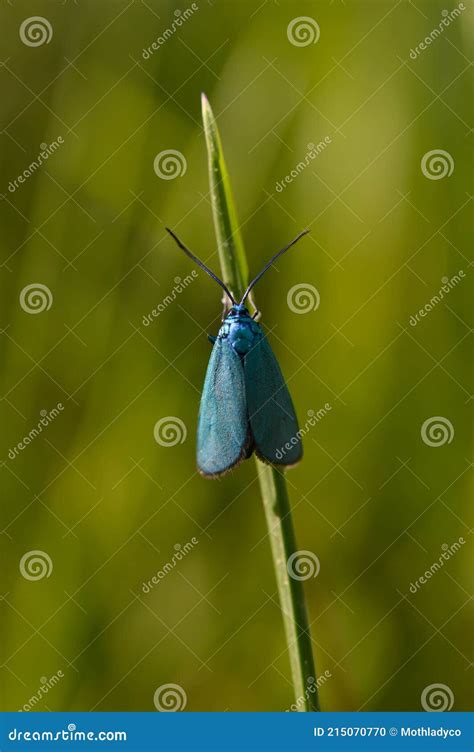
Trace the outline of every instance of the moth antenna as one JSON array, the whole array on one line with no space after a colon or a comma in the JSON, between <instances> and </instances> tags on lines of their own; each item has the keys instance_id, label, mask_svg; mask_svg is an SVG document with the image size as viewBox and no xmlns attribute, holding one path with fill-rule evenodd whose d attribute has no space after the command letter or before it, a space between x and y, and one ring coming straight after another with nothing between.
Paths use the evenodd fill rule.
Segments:
<instances>
[{"instance_id":1,"label":"moth antenna","mask_svg":"<svg viewBox=\"0 0 474 752\"><path fill-rule=\"evenodd\" d=\"M295 244L304 236L309 233L309 230L304 230L297 235L291 242L274 255L255 278L251 281L246 290L239 305L243 305L245 301L253 287L256 283L264 274L279 256L280 256L288 250Z\"/></svg>"},{"instance_id":2,"label":"moth antenna","mask_svg":"<svg viewBox=\"0 0 474 752\"><path fill-rule=\"evenodd\" d=\"M234 305L237 305L236 301L231 293L227 287L222 280L221 280L199 259L182 243L172 230L166 227L166 231L170 234L177 244L185 253L189 257L203 270L213 279L218 283L225 292Z\"/></svg>"}]
</instances>

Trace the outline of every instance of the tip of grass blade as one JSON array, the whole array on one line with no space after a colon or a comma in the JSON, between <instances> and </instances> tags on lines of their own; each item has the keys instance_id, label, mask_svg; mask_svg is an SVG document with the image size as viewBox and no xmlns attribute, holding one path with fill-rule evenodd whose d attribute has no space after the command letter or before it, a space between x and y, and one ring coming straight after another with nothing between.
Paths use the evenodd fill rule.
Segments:
<instances>
[{"instance_id":1,"label":"tip of grass blade","mask_svg":"<svg viewBox=\"0 0 474 752\"><path fill-rule=\"evenodd\" d=\"M207 123L212 122L214 118L211 106L206 94L203 91L201 94L201 105L202 117L204 125Z\"/></svg>"},{"instance_id":2,"label":"tip of grass blade","mask_svg":"<svg viewBox=\"0 0 474 752\"><path fill-rule=\"evenodd\" d=\"M231 188L218 129L211 105L203 91L201 95L203 125L207 148L211 199L219 255L223 280L236 299L240 299L247 286L248 280L248 268Z\"/></svg>"}]
</instances>

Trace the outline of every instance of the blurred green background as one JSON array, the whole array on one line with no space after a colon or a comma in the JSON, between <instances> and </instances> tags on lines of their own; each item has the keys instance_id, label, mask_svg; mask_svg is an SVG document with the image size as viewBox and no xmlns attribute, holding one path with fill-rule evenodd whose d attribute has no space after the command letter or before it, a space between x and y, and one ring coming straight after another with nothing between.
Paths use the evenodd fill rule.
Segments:
<instances>
[{"instance_id":1,"label":"blurred green background","mask_svg":"<svg viewBox=\"0 0 474 752\"><path fill-rule=\"evenodd\" d=\"M252 274L304 226L312 233L260 282L255 296L303 425L309 410L332 407L305 437L305 461L287 474L299 547L319 557L320 573L305 582L318 673L329 677L319 691L325 710L420 710L423 690L438 683L455 711L472 708L471 531L469 516L472 292L470 286L472 88L469 69L472 2L419 54L409 55L453 8L443 2L245 2L198 2L195 7L153 1L1 2L2 322L2 709L18 710L40 691L34 710L155 710L154 692L165 683L178 684L187 697L186 710L285 710L293 701L289 665L254 463L248 462L220 481L206 481L195 471L195 431L200 392L210 351L205 335L220 326L220 289L201 273L145 327L143 321L193 269L164 232L165 223L218 272L200 110L200 91L207 92L220 128ZM303 315L287 303L295 284L316 287L320 303ZM156 155L171 149L179 152L180 174L165 180L154 169ZM443 280L462 272L459 282L414 326L409 320L439 292ZM423 586L409 588L460 537L465 542ZM146 594L143 586L194 538L199 542ZM327 145L283 190L275 187L327 136ZM24 449L13 450L59 402L64 407ZM423 156L439 149L448 175L421 169ZM165 425L167 440L155 440L154 427L162 418L178 419L178 444ZM33 47L22 22L34 15L48 20ZM54 141L51 155L12 191L12 182ZM142 53L181 15L181 25L146 60ZM309 37L291 37L289 23L310 16ZM424 442L421 426L433 417L442 429ZM27 285L43 287L34 314ZM28 569L31 551L39 551L45 569Z\"/></svg>"}]
</instances>

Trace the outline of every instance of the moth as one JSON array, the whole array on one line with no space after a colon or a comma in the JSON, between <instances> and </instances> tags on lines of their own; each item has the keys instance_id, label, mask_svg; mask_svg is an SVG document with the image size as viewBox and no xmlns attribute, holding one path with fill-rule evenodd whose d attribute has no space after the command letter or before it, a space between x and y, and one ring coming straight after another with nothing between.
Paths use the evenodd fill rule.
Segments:
<instances>
[{"instance_id":1,"label":"moth","mask_svg":"<svg viewBox=\"0 0 474 752\"><path fill-rule=\"evenodd\" d=\"M259 459L274 466L291 467L303 457L302 442L294 406L278 362L257 319L258 310L251 316L245 303L253 287L276 260L304 236L308 231L301 232L287 245L275 254L248 286L241 300L237 302L228 288L212 271L189 250L170 229L166 228L179 247L222 288L232 305L224 317L217 336L208 336L213 346L205 378L200 405L197 434L197 466L203 477L218 478L255 453Z\"/></svg>"}]
</instances>

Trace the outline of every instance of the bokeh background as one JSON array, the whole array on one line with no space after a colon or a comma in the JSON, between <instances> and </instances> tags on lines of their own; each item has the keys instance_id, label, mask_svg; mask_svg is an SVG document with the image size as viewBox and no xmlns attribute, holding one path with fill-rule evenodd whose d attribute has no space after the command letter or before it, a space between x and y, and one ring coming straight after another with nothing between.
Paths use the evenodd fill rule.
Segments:
<instances>
[{"instance_id":1,"label":"bokeh background","mask_svg":"<svg viewBox=\"0 0 474 752\"><path fill-rule=\"evenodd\" d=\"M195 429L201 388L210 351L205 333L216 333L221 315L220 289L201 273L146 327L142 321L193 269L167 236L163 226L171 225L191 248L218 271L200 109L200 91L206 91L220 126L251 272L305 226L312 234L261 281L255 295L303 424L310 409L332 408L305 436L305 460L287 475L299 547L318 557L320 572L305 582L318 673L328 676L319 693L325 710L419 710L424 689L442 683L443 702L458 711L472 708L471 525L469 518L472 294L470 287L472 88L469 68L472 3L419 55L409 55L453 8L442 1L304 2L199 2L196 9L147 60L141 53L192 5L147 1L1 2L2 325L2 709L17 710L40 692L34 710L153 710L156 689L171 682L186 694L186 710L286 710L293 701L288 658L254 463L249 461L221 481L205 481L195 470ZM34 15L47 19L46 40L32 47L19 35L24 21ZM166 180L154 170L156 155L170 149L180 152L178 174ZM329 145L282 191L275 186L324 138ZM414 326L409 320L439 292L442 278L466 275ZM59 139L60 146L12 192L10 185L45 147ZM25 449L8 454L59 402L64 408ZM409 588L460 537L465 542L423 586ZM146 594L143 586L194 538L199 542ZM45 310L30 313L26 287L41 284ZM289 23L306 15L314 38L288 36ZM306 311L295 311L291 291L296 284L307 287ZM423 156L442 149L440 172L421 169ZM169 431L155 440L155 424L164 418L178 421L177 435ZM33 550L43 559L36 570L25 568ZM431 417L441 426L432 434L421 430Z\"/></svg>"}]
</instances>

